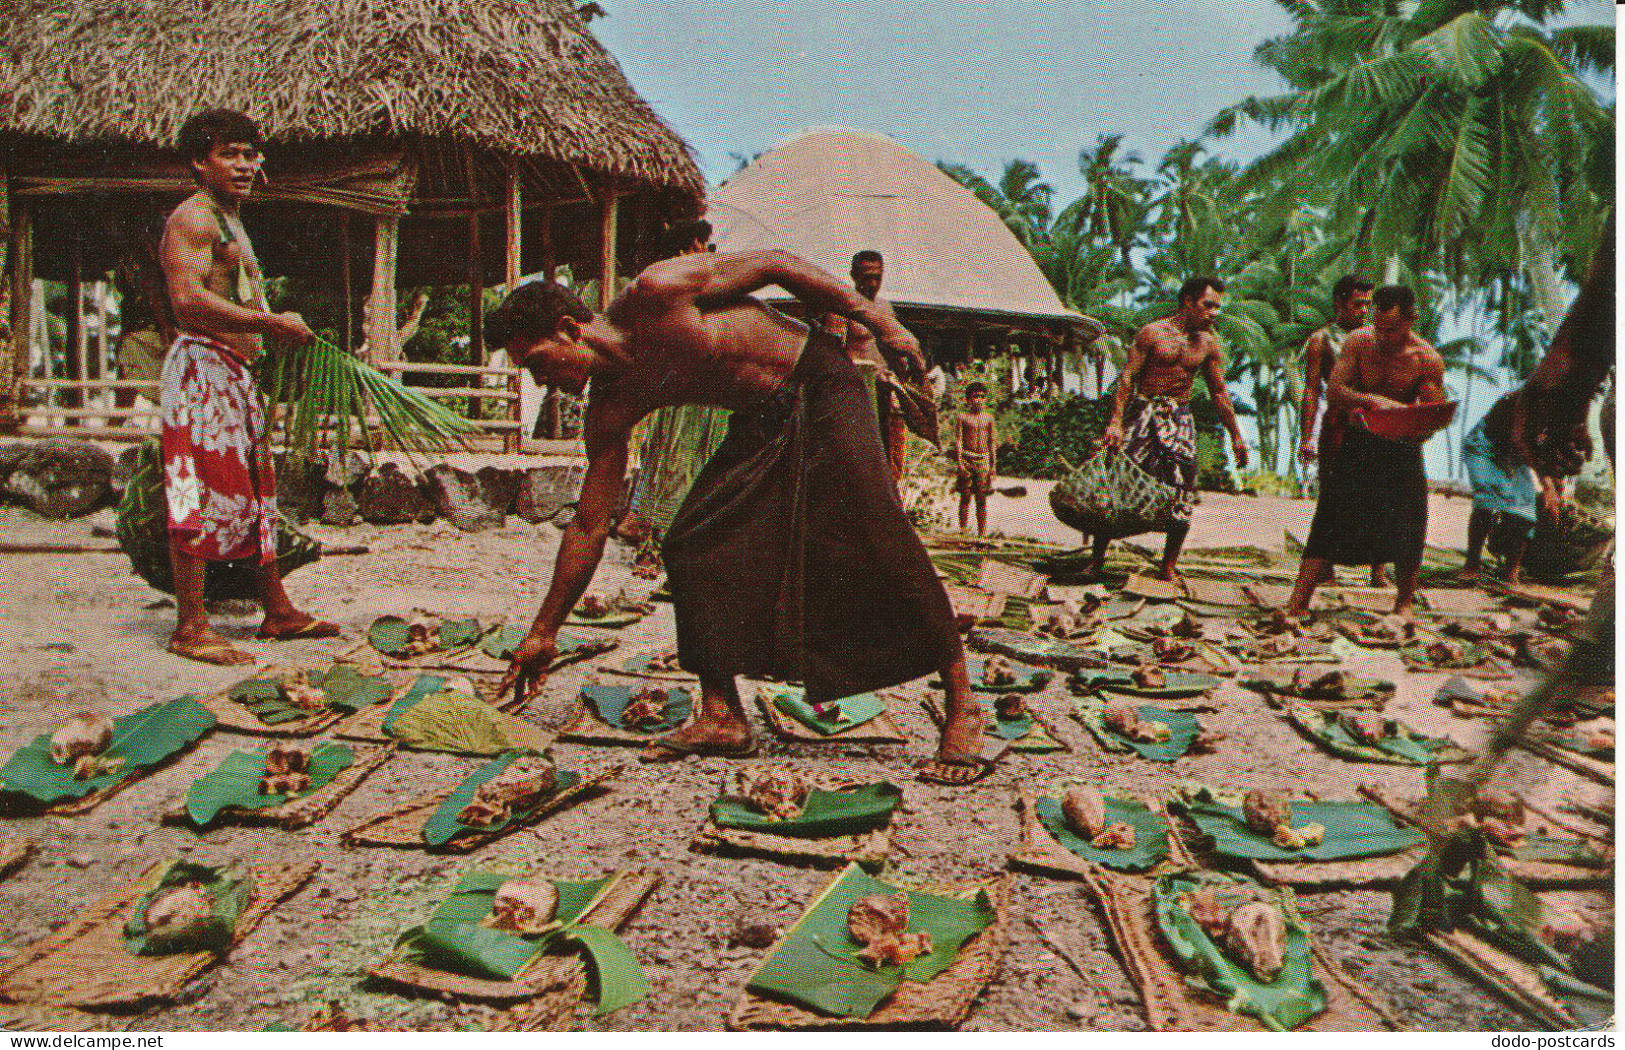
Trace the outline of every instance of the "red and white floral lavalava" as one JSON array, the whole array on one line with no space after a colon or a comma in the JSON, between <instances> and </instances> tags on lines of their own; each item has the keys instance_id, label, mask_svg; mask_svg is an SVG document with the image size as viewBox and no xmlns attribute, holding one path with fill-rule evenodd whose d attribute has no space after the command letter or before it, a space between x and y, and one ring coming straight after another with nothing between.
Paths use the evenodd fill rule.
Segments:
<instances>
[{"instance_id":1,"label":"red and white floral lavalava","mask_svg":"<svg viewBox=\"0 0 1625 1050\"><path fill-rule=\"evenodd\" d=\"M227 346L195 335L180 335L165 360L161 387L162 444L169 529L173 538L189 552L207 560L235 560L254 557L263 564L274 560L277 513L274 476L271 466L263 408L248 365Z\"/></svg>"}]
</instances>

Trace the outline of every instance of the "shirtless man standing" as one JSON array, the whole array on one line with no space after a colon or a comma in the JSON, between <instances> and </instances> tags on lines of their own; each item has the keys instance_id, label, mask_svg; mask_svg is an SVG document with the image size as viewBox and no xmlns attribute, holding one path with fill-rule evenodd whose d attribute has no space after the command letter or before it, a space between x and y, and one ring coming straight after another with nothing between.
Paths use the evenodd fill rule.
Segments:
<instances>
[{"instance_id":1,"label":"shirtless man standing","mask_svg":"<svg viewBox=\"0 0 1625 1050\"><path fill-rule=\"evenodd\" d=\"M867 327L837 314L825 315L822 327L842 342L851 360L872 362L882 370L876 385L877 415L894 483L900 482L904 468L908 428L897 401L897 396L888 383L885 358L877 349L875 336ZM882 254L872 249L864 249L853 255L850 274L855 290L873 303L876 310L896 321L896 315L890 303L878 295L885 275Z\"/></svg>"},{"instance_id":2,"label":"shirtless man standing","mask_svg":"<svg viewBox=\"0 0 1625 1050\"><path fill-rule=\"evenodd\" d=\"M1304 344L1304 387L1300 418L1300 458L1305 465L1319 458L1321 482L1338 469L1343 420L1340 414L1330 411L1321 416L1320 407L1324 386L1349 334L1366 324L1374 285L1353 275L1345 275L1334 284L1332 293L1334 322L1314 332ZM1371 565L1371 586L1386 587L1392 583L1381 563Z\"/></svg>"},{"instance_id":3,"label":"shirtless man standing","mask_svg":"<svg viewBox=\"0 0 1625 1050\"><path fill-rule=\"evenodd\" d=\"M920 346L887 310L788 252L690 254L651 265L599 316L558 285L541 280L519 287L488 319L486 331L538 379L579 393L591 379L584 430L588 464L576 516L563 534L548 592L501 685L526 698L538 692L557 649L555 635L597 570L627 465L629 435L638 420L662 405L709 404L732 409L728 435L692 486L666 536L662 552L675 608L680 664L702 681L701 708L695 721L644 749L644 761L668 761L690 754L749 756L756 746L733 679L738 675L801 680L814 707L939 671L946 681L947 718L937 755L920 770L927 779L966 784L991 768L981 754L986 715L973 701L951 606L891 481L871 398L849 359L833 339L763 305L747 293L772 285L785 288L816 313L834 312L868 327L891 368L902 375L920 375Z\"/></svg>"},{"instance_id":4,"label":"shirtless man standing","mask_svg":"<svg viewBox=\"0 0 1625 1050\"><path fill-rule=\"evenodd\" d=\"M258 638L333 637L340 629L297 610L286 595L276 563L277 515L275 489L262 405L248 366L260 355L262 336L304 344L315 336L297 313L269 313L259 267L239 217L239 204L250 195L261 168L261 135L251 119L236 111L210 110L191 117L180 130L180 145L201 187L169 216L158 250L178 337L164 360L161 389L162 447L177 619L167 650L188 658L216 664L240 664L255 660L211 629L203 604L206 562L256 558L256 582L264 612Z\"/></svg>"},{"instance_id":5,"label":"shirtless man standing","mask_svg":"<svg viewBox=\"0 0 1625 1050\"><path fill-rule=\"evenodd\" d=\"M1434 348L1411 330L1417 316L1414 292L1404 286L1385 286L1373 294L1374 323L1351 334L1328 380L1327 395L1332 411L1341 411L1348 420L1339 452L1340 468L1330 476L1323 476L1315 513L1287 613L1304 617L1316 587L1332 579L1332 566L1393 562L1398 583L1394 613L1410 617L1425 541L1427 510L1427 485L1420 443L1383 439L1365 429L1362 411L1444 401L1443 360Z\"/></svg>"},{"instance_id":6,"label":"shirtless man standing","mask_svg":"<svg viewBox=\"0 0 1625 1050\"><path fill-rule=\"evenodd\" d=\"M1112 413L1102 439L1106 449L1122 449L1135 465L1175 491L1171 503L1157 518L1167 535L1159 577L1175 581L1177 560L1190 526L1196 490L1197 461L1195 427L1190 405L1196 375L1202 373L1220 418L1230 433L1238 468L1246 467L1249 455L1224 380L1225 364L1221 347L1210 329L1222 307L1225 284L1213 276L1188 279L1179 291L1177 313L1144 327L1137 335L1114 391ZM1094 535L1093 568L1095 578L1101 577L1110 536Z\"/></svg>"}]
</instances>

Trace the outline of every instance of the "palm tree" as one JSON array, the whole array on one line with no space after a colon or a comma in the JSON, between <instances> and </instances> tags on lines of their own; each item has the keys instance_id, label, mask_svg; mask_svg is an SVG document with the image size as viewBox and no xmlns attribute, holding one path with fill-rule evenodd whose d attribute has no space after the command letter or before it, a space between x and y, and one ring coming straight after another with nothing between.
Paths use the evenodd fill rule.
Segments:
<instances>
[{"instance_id":1,"label":"palm tree","mask_svg":"<svg viewBox=\"0 0 1625 1050\"><path fill-rule=\"evenodd\" d=\"M1137 153L1129 152L1116 156L1125 136L1120 133L1098 136L1095 150L1081 149L1078 156L1078 167L1087 188L1084 207L1077 213L1074 221L1077 228L1086 228L1091 239L1116 246L1125 268L1132 269L1131 250L1138 244L1147 213L1150 184L1134 174L1132 169L1144 162Z\"/></svg>"},{"instance_id":2,"label":"palm tree","mask_svg":"<svg viewBox=\"0 0 1625 1050\"><path fill-rule=\"evenodd\" d=\"M1007 164L996 187L966 166L938 161L937 168L968 189L999 216L1022 244L1030 249L1048 239L1050 232L1053 188L1041 180L1037 166L1030 162L1019 158Z\"/></svg>"},{"instance_id":3,"label":"palm tree","mask_svg":"<svg viewBox=\"0 0 1625 1050\"><path fill-rule=\"evenodd\" d=\"M1547 29L1546 22L1564 9L1561 0L1421 0L1410 15L1390 0L1277 0L1297 22L1295 32L1260 45L1254 58L1283 76L1293 90L1277 97L1244 99L1217 114L1208 131L1228 135L1243 118L1292 132L1285 142L1254 162L1242 175L1246 187L1273 186L1258 237L1273 237L1280 219L1303 204L1325 208L1335 225L1354 234L1361 267L1375 273L1390 258L1400 258L1414 274L1439 271L1457 288L1470 287L1486 274L1524 268L1551 324L1562 314L1555 296L1555 269L1579 274L1597 239L1597 214L1612 197L1613 116L1581 76L1613 72L1613 28L1596 25Z\"/></svg>"}]
</instances>

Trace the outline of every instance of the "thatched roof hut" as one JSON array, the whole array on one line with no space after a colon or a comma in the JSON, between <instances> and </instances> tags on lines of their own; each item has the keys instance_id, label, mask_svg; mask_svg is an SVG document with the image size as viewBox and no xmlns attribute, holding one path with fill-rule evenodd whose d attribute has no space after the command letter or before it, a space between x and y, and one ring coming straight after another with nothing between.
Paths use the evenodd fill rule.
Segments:
<instances>
[{"instance_id":1,"label":"thatched roof hut","mask_svg":"<svg viewBox=\"0 0 1625 1050\"><path fill-rule=\"evenodd\" d=\"M395 275L404 283L492 283L569 261L579 278L597 276L632 262L632 243L659 211L697 211L705 186L686 146L637 94L567 0L13 0L7 6L8 42L0 52L0 186L9 190L12 227L33 228L33 272L55 278L105 273L116 250L109 219L151 206L167 208L192 186L190 169L172 148L180 125L192 113L214 105L242 109L257 120L267 136L267 185L244 215L268 273L372 282L375 304L392 298Z\"/></svg>"},{"instance_id":2,"label":"thatched roof hut","mask_svg":"<svg viewBox=\"0 0 1625 1050\"><path fill-rule=\"evenodd\" d=\"M776 145L708 195L708 213L719 249L785 248L836 274L846 275L853 254L860 249L877 249L886 260L882 296L891 301L906 325L951 358L987 352L987 347L1013 339L1026 345L1077 345L1093 339L1102 329L1099 323L1065 306L1021 244L991 209L937 168L888 137L841 128L819 128L797 135Z\"/></svg>"}]
</instances>

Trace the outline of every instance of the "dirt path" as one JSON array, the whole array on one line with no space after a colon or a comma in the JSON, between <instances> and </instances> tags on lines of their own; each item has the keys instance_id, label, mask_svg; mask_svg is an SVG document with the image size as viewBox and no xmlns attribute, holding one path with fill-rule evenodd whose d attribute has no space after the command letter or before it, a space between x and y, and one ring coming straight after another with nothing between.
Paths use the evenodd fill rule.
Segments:
<instances>
[{"instance_id":1,"label":"dirt path","mask_svg":"<svg viewBox=\"0 0 1625 1050\"><path fill-rule=\"evenodd\" d=\"M395 800L460 776L478 761L439 754L399 753L323 822L299 832L223 829L202 835L157 823L157 815L228 752L253 744L247 738L216 732L183 760L83 817L10 820L0 833L35 835L45 847L19 874L0 882L0 963L157 859L179 855L202 861L313 858L324 865L318 876L173 1006L109 1020L112 1026L182 1030L257 1029L277 1019L296 1025L329 999L395 1027L447 1030L490 1019L485 1009L405 997L359 983L360 970L383 954L399 930L418 921L449 875L480 859L543 857L556 872L587 875L629 865L659 868L666 878L624 932L655 988L644 1002L599 1019L584 1009L570 1024L589 1030L718 1030L761 953L725 945L735 927L758 922L786 928L828 876L816 870L691 853L687 845L727 765L714 758L628 770L611 791L465 858L340 846L339 833ZM909 767L932 751L935 733L917 701L927 693L923 680L898 689L892 709L909 742L894 747L807 748L764 735L764 755L834 763L846 772L888 777L904 786L905 806L894 835L896 858L911 869L952 879L1001 871L1017 837L1017 789L1082 771L1143 792L1183 777L1351 798L1357 781L1380 783L1399 796L1416 797L1421 776L1397 767L1346 765L1325 757L1232 681L1216 692L1216 724L1231 736L1217 754L1162 766L1103 753L1067 714L1070 699L1059 679L1033 701L1073 750L1046 756L1012 755L988 781L957 791L915 782ZM5 755L75 710L99 705L117 716L162 699L224 688L244 674L182 661L159 650L174 612L115 555L5 555L6 587L0 590L0 752ZM270 644L251 640L256 619L244 610L216 621L265 661L322 657L354 647L375 616L423 607L446 615L524 623L535 613L560 532L511 519L508 528L470 535L440 525L311 530L327 543L368 544L371 554L327 559L289 577L294 601L344 625L338 641ZM1094 912L1077 884L1017 875L1009 956L964 1028L973 1030L1141 1029L1139 1004ZM1380 993L1412 1028L1446 1030L1521 1029L1528 1023L1423 950L1385 936L1386 893L1336 892L1305 895L1303 909L1334 957ZM1279 549L1283 527L1304 534L1310 506L1299 502L1206 495L1197 515L1190 546L1250 544ZM1349 670L1401 683L1390 714L1473 746L1484 725L1457 720L1428 701L1445 675L1405 673L1391 656L1379 655ZM994 525L1008 533L1076 543L1048 514L1042 483L1030 483L1024 501L995 498ZM592 667L578 664L557 674L525 717L555 727L565 719ZM12 542L90 540L88 522L48 523L4 507L0 524ZM1523 784L1548 796L1599 794L1596 786L1524 756L1514 761ZM672 642L671 606L659 604L654 615L619 634L619 655ZM630 750L558 744L560 766L590 772L633 760ZM629 576L630 551L612 543L595 587L644 594L650 585ZM1435 498L1434 541L1459 544L1466 501ZM1034 932L1036 924L1090 972L1104 993L1089 985Z\"/></svg>"}]
</instances>

